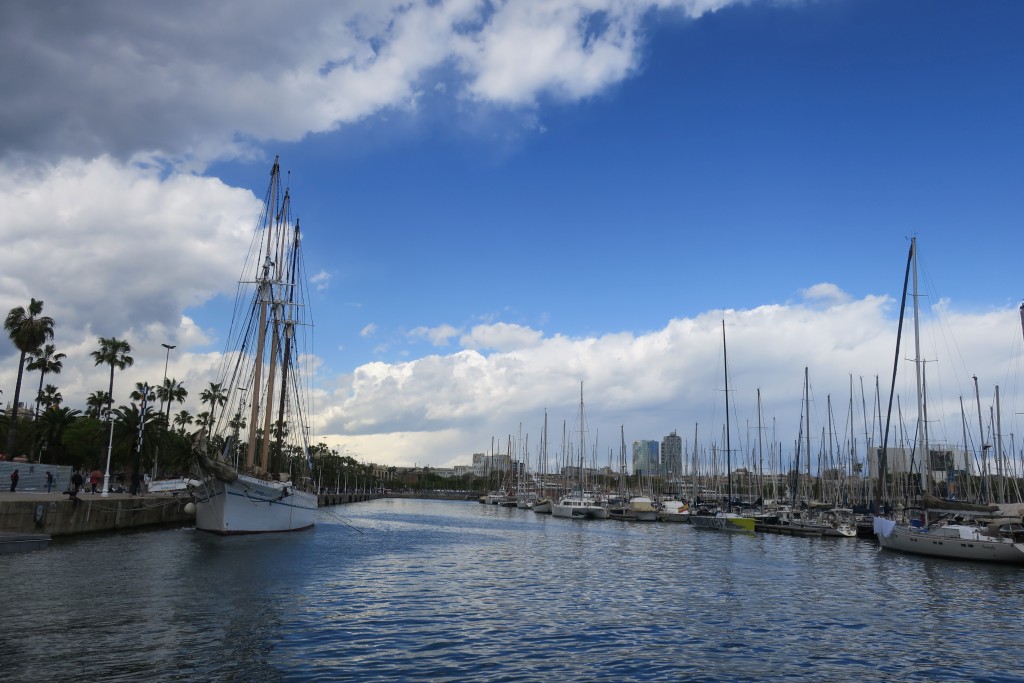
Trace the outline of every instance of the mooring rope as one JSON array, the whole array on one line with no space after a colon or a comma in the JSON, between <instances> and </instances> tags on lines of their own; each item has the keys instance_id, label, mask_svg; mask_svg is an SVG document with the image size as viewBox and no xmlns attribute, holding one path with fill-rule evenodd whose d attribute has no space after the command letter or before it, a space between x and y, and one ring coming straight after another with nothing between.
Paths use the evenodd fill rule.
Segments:
<instances>
[{"instance_id":1,"label":"mooring rope","mask_svg":"<svg viewBox=\"0 0 1024 683\"><path fill-rule=\"evenodd\" d=\"M331 510L324 508L320 508L320 511L330 515L340 522L344 525L354 530L360 534L364 534L364 531L352 524L340 515Z\"/></svg>"}]
</instances>

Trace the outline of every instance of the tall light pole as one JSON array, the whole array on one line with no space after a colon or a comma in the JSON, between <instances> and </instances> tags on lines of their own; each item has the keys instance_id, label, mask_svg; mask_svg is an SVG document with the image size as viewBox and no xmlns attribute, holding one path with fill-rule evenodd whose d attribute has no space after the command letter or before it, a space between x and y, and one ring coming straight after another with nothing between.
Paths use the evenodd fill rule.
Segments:
<instances>
[{"instance_id":1,"label":"tall light pole","mask_svg":"<svg viewBox=\"0 0 1024 683\"><path fill-rule=\"evenodd\" d=\"M103 484L101 493L102 497L109 497L109 486L110 472L109 472L112 450L112 443L114 426L114 422L112 410L112 400L108 404L107 418L110 423L106 466L103 480Z\"/></svg>"},{"instance_id":2,"label":"tall light pole","mask_svg":"<svg viewBox=\"0 0 1024 683\"><path fill-rule=\"evenodd\" d=\"M165 367L163 379L163 389L165 393L166 391L166 386L167 374L169 359L169 354L170 350L176 348L176 345L170 345L165 343L161 345L166 349L165 363ZM165 394L161 399L161 414L163 413L164 401L166 397L166 393Z\"/></svg>"},{"instance_id":3,"label":"tall light pole","mask_svg":"<svg viewBox=\"0 0 1024 683\"><path fill-rule=\"evenodd\" d=\"M166 349L165 360L165 366L162 387L163 394L161 398L160 413L162 416L164 413L164 400L168 400L168 408L170 405L170 398L167 394L167 374L170 350L176 348L176 345L172 345L164 343L161 345ZM152 478L156 480L158 472L158 445L154 451L153 473ZM168 424L169 422L169 410L168 412Z\"/></svg>"}]
</instances>

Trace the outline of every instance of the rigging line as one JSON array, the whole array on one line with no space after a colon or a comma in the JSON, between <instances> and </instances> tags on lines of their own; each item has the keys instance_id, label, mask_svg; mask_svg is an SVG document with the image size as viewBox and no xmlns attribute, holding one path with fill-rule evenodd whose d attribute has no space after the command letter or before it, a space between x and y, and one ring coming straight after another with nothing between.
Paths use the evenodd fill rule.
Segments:
<instances>
[{"instance_id":1,"label":"rigging line","mask_svg":"<svg viewBox=\"0 0 1024 683\"><path fill-rule=\"evenodd\" d=\"M320 511L333 517L344 525L363 535L365 532L354 525L350 523L344 518L340 515L330 510L325 508L321 508Z\"/></svg>"}]
</instances>

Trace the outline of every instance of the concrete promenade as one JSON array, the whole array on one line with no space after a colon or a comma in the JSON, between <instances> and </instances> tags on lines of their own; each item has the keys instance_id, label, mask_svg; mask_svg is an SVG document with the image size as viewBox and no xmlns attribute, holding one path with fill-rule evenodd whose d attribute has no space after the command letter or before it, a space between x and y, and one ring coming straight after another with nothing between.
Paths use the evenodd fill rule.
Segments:
<instances>
[{"instance_id":1,"label":"concrete promenade","mask_svg":"<svg viewBox=\"0 0 1024 683\"><path fill-rule=\"evenodd\" d=\"M0 489L0 532L11 532L25 534L45 534L55 537L131 529L149 526L181 525L190 526L194 524L194 514L186 512L185 507L191 500L187 494L148 493L134 496L124 493L111 493L107 498L98 493L79 492L76 502L64 493L37 491L20 491L13 493ZM381 497L377 494L363 493L319 494L318 505L324 507L366 501Z\"/></svg>"},{"instance_id":2,"label":"concrete promenade","mask_svg":"<svg viewBox=\"0 0 1024 683\"><path fill-rule=\"evenodd\" d=\"M132 496L122 493L112 493L106 498L100 494L78 493L77 502L66 494L29 491L12 493L0 489L0 531L47 534L54 537L128 529L149 526L177 524L192 525L195 516L186 512L185 507L190 500L186 495L148 494Z\"/></svg>"}]
</instances>

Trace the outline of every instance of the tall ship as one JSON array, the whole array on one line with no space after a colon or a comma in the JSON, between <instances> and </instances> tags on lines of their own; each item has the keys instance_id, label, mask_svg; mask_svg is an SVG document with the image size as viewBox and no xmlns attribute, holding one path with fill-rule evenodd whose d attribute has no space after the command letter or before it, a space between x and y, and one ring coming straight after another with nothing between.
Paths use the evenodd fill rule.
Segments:
<instances>
[{"instance_id":1,"label":"tall ship","mask_svg":"<svg viewBox=\"0 0 1024 683\"><path fill-rule=\"evenodd\" d=\"M279 160L275 159L261 215L252 239L239 285L218 383L211 384L203 398L210 404L209 426L201 430L194 448L202 480L190 490L196 505L196 528L223 535L304 530L313 527L318 503L310 478L309 431L311 370L307 367L312 358L312 321L306 301L308 287L302 257L299 221L292 218L290 192L282 182Z\"/></svg>"}]
</instances>

